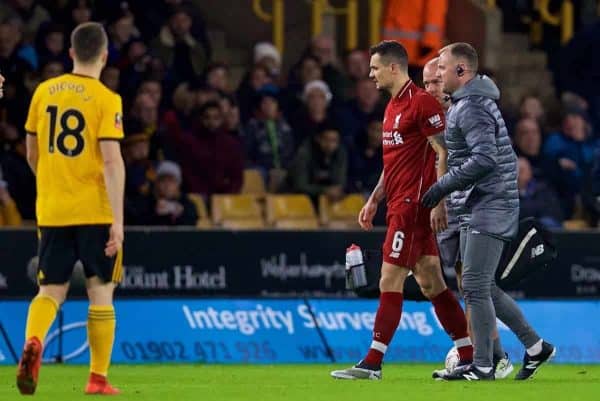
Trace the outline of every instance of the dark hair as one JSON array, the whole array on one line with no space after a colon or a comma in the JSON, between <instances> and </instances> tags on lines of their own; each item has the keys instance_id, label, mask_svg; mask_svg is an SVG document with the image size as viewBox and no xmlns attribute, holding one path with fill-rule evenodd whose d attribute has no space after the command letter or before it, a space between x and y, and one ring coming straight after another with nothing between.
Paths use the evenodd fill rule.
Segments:
<instances>
[{"instance_id":1,"label":"dark hair","mask_svg":"<svg viewBox=\"0 0 600 401\"><path fill-rule=\"evenodd\" d=\"M71 44L75 54L76 59L80 62L85 63L91 63L97 60L101 53L106 47L108 43L108 39L105 30L101 24L94 22L89 22L78 25L71 35Z\"/></svg>"},{"instance_id":2,"label":"dark hair","mask_svg":"<svg viewBox=\"0 0 600 401\"><path fill-rule=\"evenodd\" d=\"M201 105L197 110L197 114L198 116L202 116L207 110L215 108L221 111L221 107L219 103L215 101L209 101Z\"/></svg>"},{"instance_id":3,"label":"dark hair","mask_svg":"<svg viewBox=\"0 0 600 401\"><path fill-rule=\"evenodd\" d=\"M205 72L205 76L208 76L212 71L220 69L223 69L229 72L229 67L226 63L220 62L212 62L206 67Z\"/></svg>"},{"instance_id":4,"label":"dark hair","mask_svg":"<svg viewBox=\"0 0 600 401\"><path fill-rule=\"evenodd\" d=\"M386 40L379 43L380 44L375 45L370 48L370 55L372 56L376 54L379 54L384 64L389 64L392 62L399 64L406 71L408 67L408 55L406 50L403 45L398 42L390 40Z\"/></svg>"},{"instance_id":5,"label":"dark hair","mask_svg":"<svg viewBox=\"0 0 600 401\"><path fill-rule=\"evenodd\" d=\"M441 49L440 53L448 50L454 58L461 58L466 60L468 69L476 73L478 70L478 56L476 51L473 46L467 43L463 42L459 42L446 46L445 48Z\"/></svg>"}]
</instances>

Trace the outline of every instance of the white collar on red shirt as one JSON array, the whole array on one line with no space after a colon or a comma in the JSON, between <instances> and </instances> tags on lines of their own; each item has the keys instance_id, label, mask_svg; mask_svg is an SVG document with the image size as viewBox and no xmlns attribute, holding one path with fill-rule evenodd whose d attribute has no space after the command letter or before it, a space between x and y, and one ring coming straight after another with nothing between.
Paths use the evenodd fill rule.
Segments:
<instances>
[{"instance_id":1,"label":"white collar on red shirt","mask_svg":"<svg viewBox=\"0 0 600 401\"><path fill-rule=\"evenodd\" d=\"M410 78L404 85L396 96L395 98L399 100L400 99L401 99L404 94L407 93L409 94L410 98L412 98L412 89L409 89L410 85L412 84L412 80Z\"/></svg>"}]
</instances>

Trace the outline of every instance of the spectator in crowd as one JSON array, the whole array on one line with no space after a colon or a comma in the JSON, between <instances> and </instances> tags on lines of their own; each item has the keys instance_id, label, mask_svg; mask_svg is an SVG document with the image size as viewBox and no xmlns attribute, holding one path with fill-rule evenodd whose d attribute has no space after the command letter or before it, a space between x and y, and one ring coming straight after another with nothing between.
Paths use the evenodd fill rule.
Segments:
<instances>
[{"instance_id":1,"label":"spectator in crowd","mask_svg":"<svg viewBox=\"0 0 600 401\"><path fill-rule=\"evenodd\" d=\"M22 224L22 220L15 202L11 197L7 187L8 186L7 182L3 180L2 171L0 168L0 227L15 226L19 226Z\"/></svg>"},{"instance_id":2,"label":"spectator in crowd","mask_svg":"<svg viewBox=\"0 0 600 401\"><path fill-rule=\"evenodd\" d=\"M281 56L278 50L272 43L268 42L259 42L254 46L253 55L254 64L261 65L265 67L270 75L272 79L277 80L280 74L281 70Z\"/></svg>"},{"instance_id":3,"label":"spectator in crowd","mask_svg":"<svg viewBox=\"0 0 600 401\"><path fill-rule=\"evenodd\" d=\"M224 123L226 131L231 135L235 137L244 137L244 130L241 124L240 115L240 110L235 98L232 95L224 94L221 98L219 102L220 103L224 118Z\"/></svg>"},{"instance_id":4,"label":"spectator in crowd","mask_svg":"<svg viewBox=\"0 0 600 401\"><path fill-rule=\"evenodd\" d=\"M0 70L2 74L6 79L4 86L4 97L0 105L0 115L2 119L17 127L23 127L29 103L29 94L25 84L26 78L32 70L32 66L21 53L20 39L21 37L19 29L9 22L0 22Z\"/></svg>"},{"instance_id":5,"label":"spectator in crowd","mask_svg":"<svg viewBox=\"0 0 600 401\"><path fill-rule=\"evenodd\" d=\"M321 35L312 39L308 53L313 55L319 60L322 71L322 77L316 78L314 79L323 79L329 86L335 98L341 97L344 89L344 76L340 70L338 64L336 48L334 39L330 36L326 35Z\"/></svg>"},{"instance_id":6,"label":"spectator in crowd","mask_svg":"<svg viewBox=\"0 0 600 401\"><path fill-rule=\"evenodd\" d=\"M540 128L544 127L546 123L546 112L544 106L542 102L538 96L533 94L529 94L522 97L519 106L519 118L532 118L536 120Z\"/></svg>"},{"instance_id":7,"label":"spectator in crowd","mask_svg":"<svg viewBox=\"0 0 600 401\"><path fill-rule=\"evenodd\" d=\"M166 123L167 137L172 137L182 131L190 129L191 125L191 119L192 111L198 107L197 95L191 88L189 83L185 82L178 85L173 94L171 99L173 107L172 109L165 112L163 119ZM170 153L165 155L167 159L176 160L175 154ZM170 148L169 143L166 145Z\"/></svg>"},{"instance_id":8,"label":"spectator in crowd","mask_svg":"<svg viewBox=\"0 0 600 401\"><path fill-rule=\"evenodd\" d=\"M558 171L558 165L547 158L542 152L542 146L543 140L540 126L537 120L531 117L525 117L517 122L514 135L514 147L518 156L523 157L527 159L533 172L534 177L541 179L554 176Z\"/></svg>"},{"instance_id":9,"label":"spectator in crowd","mask_svg":"<svg viewBox=\"0 0 600 401\"><path fill-rule=\"evenodd\" d=\"M535 177L531 166L528 160L523 157L519 157L518 162L518 184L520 204L520 218L533 217L537 219L544 225L549 228L558 228L562 227L563 215L559 200L554 190L543 181Z\"/></svg>"},{"instance_id":10,"label":"spectator in crowd","mask_svg":"<svg viewBox=\"0 0 600 401\"><path fill-rule=\"evenodd\" d=\"M125 46L133 39L139 37L139 32L135 24L134 16L130 11L126 9L113 16L108 28L109 42L109 57L108 61L111 63L118 63L121 57L121 53Z\"/></svg>"},{"instance_id":11,"label":"spectator in crowd","mask_svg":"<svg viewBox=\"0 0 600 401\"><path fill-rule=\"evenodd\" d=\"M65 35L64 28L60 25L53 23L41 28L36 41L36 49L40 65L44 65L50 61L57 61L63 64L63 67L66 71L70 69L72 65L72 61L69 56L65 44Z\"/></svg>"},{"instance_id":12,"label":"spectator in crowd","mask_svg":"<svg viewBox=\"0 0 600 401\"><path fill-rule=\"evenodd\" d=\"M142 81L137 91L138 96L141 95L148 95L153 102L159 106L159 110L162 104L163 98L163 89L161 84L158 80L151 78L147 78Z\"/></svg>"},{"instance_id":13,"label":"spectator in crowd","mask_svg":"<svg viewBox=\"0 0 600 401\"><path fill-rule=\"evenodd\" d=\"M368 53L360 49L355 49L347 53L345 60L346 77L343 98L348 101L356 96L355 88L358 82L363 79L368 77L369 73L369 58Z\"/></svg>"},{"instance_id":14,"label":"spectator in crowd","mask_svg":"<svg viewBox=\"0 0 600 401\"><path fill-rule=\"evenodd\" d=\"M569 42L562 50L557 58L558 62L558 66L555 75L559 92L569 91L579 96L585 100L589 106L589 112L591 116L593 125L598 129L600 126L600 80L598 76L598 71L600 71L600 57L597 50L600 46L600 19L596 18L596 21L577 32Z\"/></svg>"},{"instance_id":15,"label":"spectator in crowd","mask_svg":"<svg viewBox=\"0 0 600 401\"><path fill-rule=\"evenodd\" d=\"M181 190L182 175L180 166L171 161L163 161L157 166L156 173L156 181L151 195L138 200L134 214L130 216L134 224L167 226L182 225L195 226L198 219L198 215L194 205Z\"/></svg>"},{"instance_id":16,"label":"spectator in crowd","mask_svg":"<svg viewBox=\"0 0 600 401\"><path fill-rule=\"evenodd\" d=\"M210 198L211 194L228 193L239 193L242 185L244 162L244 157L242 147L238 139L231 136L225 131L223 114L219 103L210 101L192 113L192 131L184 132L177 128L177 122L169 118L166 122L169 127L169 138L175 151L176 159L180 162L183 172L183 182L186 190L193 193L198 193Z\"/></svg>"},{"instance_id":17,"label":"spectator in crowd","mask_svg":"<svg viewBox=\"0 0 600 401\"><path fill-rule=\"evenodd\" d=\"M46 22L50 20L50 15L46 9L35 0L12 0L12 11L23 23L23 39L25 43L32 44L40 27ZM7 13L3 15L2 10L0 10L0 19L4 20L11 15Z\"/></svg>"},{"instance_id":18,"label":"spectator in crowd","mask_svg":"<svg viewBox=\"0 0 600 401\"><path fill-rule=\"evenodd\" d=\"M176 82L192 80L194 76L202 74L208 63L208 54L201 44L195 39L191 32L192 26L192 15L188 8L182 6L176 8L169 19L168 23L164 25L159 34L153 41L151 46L153 50L164 63Z\"/></svg>"},{"instance_id":19,"label":"spectator in crowd","mask_svg":"<svg viewBox=\"0 0 600 401\"><path fill-rule=\"evenodd\" d=\"M150 158L150 144L149 135L145 132L143 124L137 120L131 118L125 122L126 135L122 143L122 149L126 170L126 184L125 191L126 197L136 198L148 196L156 177L155 164Z\"/></svg>"},{"instance_id":20,"label":"spectator in crowd","mask_svg":"<svg viewBox=\"0 0 600 401\"><path fill-rule=\"evenodd\" d=\"M257 95L255 106L255 118L250 120L245 130L245 144L248 166L259 169L271 189L275 192L283 184L289 164L292 160L294 151L293 135L289 126L281 114L276 92L265 90Z\"/></svg>"},{"instance_id":21,"label":"spectator in crowd","mask_svg":"<svg viewBox=\"0 0 600 401\"><path fill-rule=\"evenodd\" d=\"M152 58L144 41L138 38L130 41L123 47L121 57L118 66L121 71L120 90L121 93L133 93L145 77L149 75L152 67Z\"/></svg>"},{"instance_id":22,"label":"spectator in crowd","mask_svg":"<svg viewBox=\"0 0 600 401\"><path fill-rule=\"evenodd\" d=\"M207 67L206 74L206 83L210 88L214 89L223 93L231 93L230 73L228 68L226 64L222 63L212 63Z\"/></svg>"},{"instance_id":23,"label":"spectator in crowd","mask_svg":"<svg viewBox=\"0 0 600 401\"><path fill-rule=\"evenodd\" d=\"M347 154L341 143L341 138L339 133L335 128L325 127L315 137L307 138L297 153L290 170L291 191L308 194L317 203L319 195L325 195L334 202L344 198L344 187L347 181Z\"/></svg>"},{"instance_id":24,"label":"spectator in crowd","mask_svg":"<svg viewBox=\"0 0 600 401\"><path fill-rule=\"evenodd\" d=\"M382 135L383 127L381 119L372 119L367 125L367 129L360 134L350 148L349 155L349 172L348 187L350 192L360 192L369 195L378 182L381 170L383 172L383 158Z\"/></svg>"},{"instance_id":25,"label":"spectator in crowd","mask_svg":"<svg viewBox=\"0 0 600 401\"><path fill-rule=\"evenodd\" d=\"M62 63L58 61L49 61L42 65L40 72L40 81L42 82L49 79L57 77L65 73L64 67Z\"/></svg>"},{"instance_id":26,"label":"spectator in crowd","mask_svg":"<svg viewBox=\"0 0 600 401\"><path fill-rule=\"evenodd\" d=\"M25 140L19 133L16 127L10 124L4 123L0 123L0 167L3 172L3 178L7 183L8 189L12 198L16 202L20 215L27 220L35 220L35 207L36 189L35 178L26 160L26 153Z\"/></svg>"},{"instance_id":27,"label":"spectator in crowd","mask_svg":"<svg viewBox=\"0 0 600 401\"><path fill-rule=\"evenodd\" d=\"M376 87L375 83L366 76L356 82L356 96L345 104L340 114L337 119L339 123L344 142L348 144L354 143L357 135L361 132L366 131L369 121L376 119L382 119L384 110L384 106L381 102L381 93Z\"/></svg>"},{"instance_id":28,"label":"spectator in crowd","mask_svg":"<svg viewBox=\"0 0 600 401\"><path fill-rule=\"evenodd\" d=\"M598 145L597 140L593 139L590 124L586 121L587 116L579 110L569 110L565 113L562 123L562 130L549 135L543 147L543 153L550 161L558 164L559 170L557 174L552 177L553 182L558 190L563 206L564 215L569 218L573 215L577 197L581 197L584 187L589 179L593 162L594 153Z\"/></svg>"},{"instance_id":29,"label":"spectator in crowd","mask_svg":"<svg viewBox=\"0 0 600 401\"><path fill-rule=\"evenodd\" d=\"M115 92L118 92L120 84L120 70L115 66L107 65L103 70L100 77L100 81L108 88Z\"/></svg>"},{"instance_id":30,"label":"spectator in crowd","mask_svg":"<svg viewBox=\"0 0 600 401\"><path fill-rule=\"evenodd\" d=\"M65 18L67 25L67 32L72 32L76 26L83 23L93 21L93 7L92 0L70 0L67 5L65 9L67 13L65 16Z\"/></svg>"},{"instance_id":31,"label":"spectator in crowd","mask_svg":"<svg viewBox=\"0 0 600 401\"><path fill-rule=\"evenodd\" d=\"M596 214L600 214L600 146L596 148L594 159L594 164L592 172L592 197L593 197Z\"/></svg>"},{"instance_id":32,"label":"spectator in crowd","mask_svg":"<svg viewBox=\"0 0 600 401\"><path fill-rule=\"evenodd\" d=\"M145 93L139 93L136 97L131 111L130 116L141 123L143 132L147 135L150 142L150 158L154 160L160 160L164 158L163 142L163 138L159 128L159 104L151 94Z\"/></svg>"},{"instance_id":33,"label":"spectator in crowd","mask_svg":"<svg viewBox=\"0 0 600 401\"><path fill-rule=\"evenodd\" d=\"M267 68L261 64L254 64L248 73L243 79L237 91L237 97L240 110L240 114L242 123L246 123L253 116L252 107L252 102L260 89L267 85L272 85L273 81Z\"/></svg>"},{"instance_id":34,"label":"spectator in crowd","mask_svg":"<svg viewBox=\"0 0 600 401\"><path fill-rule=\"evenodd\" d=\"M303 106L297 109L292 118L292 127L294 135L294 142L298 145L302 144L306 139L314 138L318 132L322 131L322 127L334 125L333 121L334 117L330 104L332 100L332 94L327 84L324 81L318 80L308 82L304 89L302 98L303 100Z\"/></svg>"},{"instance_id":35,"label":"spectator in crowd","mask_svg":"<svg viewBox=\"0 0 600 401\"><path fill-rule=\"evenodd\" d=\"M285 100L283 105L284 113L289 116L292 120L299 110L303 105L303 101L304 89L309 82L316 81L323 81L323 71L319 60L316 56L309 54L305 54L300 60L290 71L286 91ZM328 90L331 94L331 89Z\"/></svg>"}]
</instances>

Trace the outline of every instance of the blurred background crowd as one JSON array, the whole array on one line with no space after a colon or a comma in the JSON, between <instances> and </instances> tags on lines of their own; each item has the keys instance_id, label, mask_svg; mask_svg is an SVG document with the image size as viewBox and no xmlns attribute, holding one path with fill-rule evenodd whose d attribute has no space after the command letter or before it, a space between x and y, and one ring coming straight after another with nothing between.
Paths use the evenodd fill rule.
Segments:
<instances>
[{"instance_id":1,"label":"blurred background crowd","mask_svg":"<svg viewBox=\"0 0 600 401\"><path fill-rule=\"evenodd\" d=\"M323 34L307 40L305 52L295 61L284 66L279 50L269 41L257 42L250 51L252 60L242 74L233 74L229 65L218 57L200 9L182 0L119 1L115 0L6 0L0 3L0 71L6 78L4 99L0 100L0 225L19 225L35 221L35 180L25 160L24 123L31 94L39 82L70 71L71 67L68 51L70 31L84 21L103 21L110 37L109 61L101 76L102 83L123 97L125 137L121 146L126 166L126 225L197 225L213 195L242 193L249 179L259 179L267 193L303 193L317 205L322 197L333 204L349 194L369 194L382 171L381 121L387 98L368 78L369 56L366 47L341 52L335 38ZM562 47L549 43L555 57L550 59L557 91L554 99L542 99L536 92L526 93L515 107L503 109L519 161L519 182L522 216L535 216L549 227L559 227L575 218L587 227L597 227L600 193L600 62L598 54L600 34L597 12L578 27L573 39ZM411 69L414 81L421 81L418 65ZM505 9L529 2L506 2ZM503 84L492 70L486 72ZM506 18L504 24L519 25ZM384 224L383 210L378 223Z\"/></svg>"}]
</instances>

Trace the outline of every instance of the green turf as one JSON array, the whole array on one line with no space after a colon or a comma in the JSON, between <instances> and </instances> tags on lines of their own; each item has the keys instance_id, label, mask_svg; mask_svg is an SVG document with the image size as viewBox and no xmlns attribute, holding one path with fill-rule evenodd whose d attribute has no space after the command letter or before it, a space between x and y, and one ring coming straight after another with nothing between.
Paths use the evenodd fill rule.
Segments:
<instances>
[{"instance_id":1,"label":"green turf","mask_svg":"<svg viewBox=\"0 0 600 401\"><path fill-rule=\"evenodd\" d=\"M339 366L323 365L279 365L275 366L209 365L112 366L111 379L123 392L118 400L177 401L235 400L282 401L336 400L343 401L355 400L370 401L390 400L399 401L442 401L461 400L494 401L498 400L535 401L575 400L579 401L600 400L600 365L546 365L533 380L525 382L510 380L480 383L464 382L436 382L429 378L434 365L387 364L384 369L384 381L378 382L332 380L328 374L330 370ZM82 366L43 366L35 400L65 401L87 399L82 395L87 369ZM18 393L14 381L15 367L0 367L0 401L23 399Z\"/></svg>"}]
</instances>

